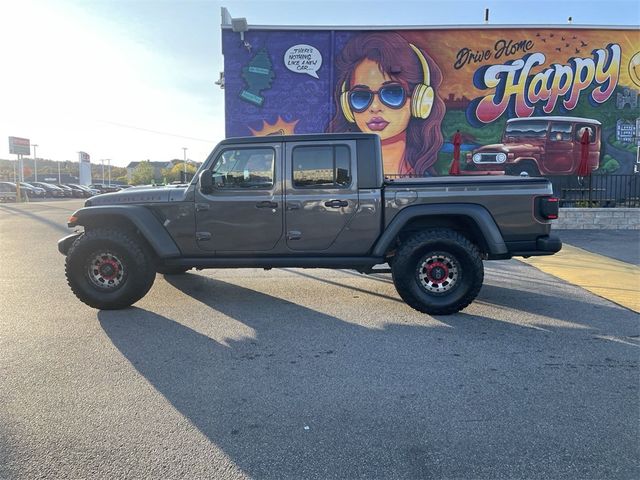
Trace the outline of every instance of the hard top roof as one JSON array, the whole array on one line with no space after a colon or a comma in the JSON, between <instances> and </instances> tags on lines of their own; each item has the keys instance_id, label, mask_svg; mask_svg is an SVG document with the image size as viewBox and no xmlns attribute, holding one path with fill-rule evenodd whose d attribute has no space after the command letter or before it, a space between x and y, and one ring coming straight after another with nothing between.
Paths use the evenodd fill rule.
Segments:
<instances>
[{"instance_id":1,"label":"hard top roof","mask_svg":"<svg viewBox=\"0 0 640 480\"><path fill-rule=\"evenodd\" d=\"M538 117L530 117L516 118L508 119L507 123L521 122L528 121L557 121L574 122L589 123L597 125L601 125L601 123L597 120L579 117L563 116L542 116Z\"/></svg>"},{"instance_id":2,"label":"hard top roof","mask_svg":"<svg viewBox=\"0 0 640 480\"><path fill-rule=\"evenodd\" d=\"M353 140L374 139L379 138L377 134L357 132L347 132L343 133L330 133L308 134L282 135L257 136L239 137L230 137L220 142L221 145L232 144L243 144L264 143L281 142L285 141L289 142L308 141L336 141Z\"/></svg>"}]
</instances>

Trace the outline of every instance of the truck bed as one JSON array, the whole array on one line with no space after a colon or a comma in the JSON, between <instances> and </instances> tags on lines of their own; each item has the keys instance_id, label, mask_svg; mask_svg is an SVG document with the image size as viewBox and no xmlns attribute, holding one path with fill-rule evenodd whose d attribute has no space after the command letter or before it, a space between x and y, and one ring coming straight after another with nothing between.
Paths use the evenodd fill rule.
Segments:
<instances>
[{"instance_id":1,"label":"truck bed","mask_svg":"<svg viewBox=\"0 0 640 480\"><path fill-rule=\"evenodd\" d=\"M478 176L480 175L466 176L463 175L459 176L423 177L410 177L391 179L384 179L385 186L390 187L400 187L407 188L423 186L452 185L506 185L536 185L547 184L550 182L544 177L526 177L502 175L494 175Z\"/></svg>"}]
</instances>

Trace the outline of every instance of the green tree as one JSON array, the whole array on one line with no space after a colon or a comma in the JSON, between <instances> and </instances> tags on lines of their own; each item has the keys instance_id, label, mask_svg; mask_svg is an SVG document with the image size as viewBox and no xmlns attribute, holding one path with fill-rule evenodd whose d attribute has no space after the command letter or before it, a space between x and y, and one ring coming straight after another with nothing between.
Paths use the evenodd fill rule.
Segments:
<instances>
[{"instance_id":1,"label":"green tree","mask_svg":"<svg viewBox=\"0 0 640 480\"><path fill-rule=\"evenodd\" d=\"M185 169L185 165L184 162L174 164L170 169L163 169L163 176L167 182L181 181L183 177ZM191 178L195 173L197 169L196 166L187 162L186 169L188 177Z\"/></svg>"},{"instance_id":2,"label":"green tree","mask_svg":"<svg viewBox=\"0 0 640 480\"><path fill-rule=\"evenodd\" d=\"M154 169L151 165L149 161L141 161L138 165L134 170L132 174L131 184L136 185L151 184L154 179Z\"/></svg>"}]
</instances>

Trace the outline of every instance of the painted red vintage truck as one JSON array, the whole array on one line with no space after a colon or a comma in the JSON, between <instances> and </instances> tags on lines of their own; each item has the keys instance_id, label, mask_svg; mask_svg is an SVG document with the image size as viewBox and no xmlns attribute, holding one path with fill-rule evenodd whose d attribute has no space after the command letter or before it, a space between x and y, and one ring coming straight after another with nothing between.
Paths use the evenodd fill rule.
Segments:
<instances>
[{"instance_id":1,"label":"painted red vintage truck","mask_svg":"<svg viewBox=\"0 0 640 480\"><path fill-rule=\"evenodd\" d=\"M563 116L549 116L543 117L514 118L507 121L502 137L502 143L482 146L467 154L466 161L468 171L503 171L508 174L518 175L525 171L529 176L550 175L572 175L577 173L581 155L581 137L585 128L589 130L590 136L588 164L591 171L598 169L601 146L601 122L591 119Z\"/></svg>"}]
</instances>

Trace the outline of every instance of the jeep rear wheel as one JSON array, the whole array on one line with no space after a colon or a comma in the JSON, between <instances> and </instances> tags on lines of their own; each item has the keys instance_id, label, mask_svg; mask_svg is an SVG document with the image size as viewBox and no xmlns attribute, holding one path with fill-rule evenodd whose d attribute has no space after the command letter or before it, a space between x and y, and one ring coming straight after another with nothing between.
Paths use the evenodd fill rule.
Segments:
<instances>
[{"instance_id":1,"label":"jeep rear wheel","mask_svg":"<svg viewBox=\"0 0 640 480\"><path fill-rule=\"evenodd\" d=\"M393 281L399 294L408 305L423 313L442 315L458 312L470 304L477 296L482 285L484 273L482 260L478 248L464 236L452 230L444 229L433 229L413 234L400 246L392 262Z\"/></svg>"},{"instance_id":2,"label":"jeep rear wheel","mask_svg":"<svg viewBox=\"0 0 640 480\"><path fill-rule=\"evenodd\" d=\"M122 231L107 229L96 229L87 231L75 240L67 255L66 262L66 275L68 283L76 296L87 305L99 309L119 309L128 307L142 298L152 286L155 278L153 263L145 247L131 235Z\"/></svg>"}]
</instances>

